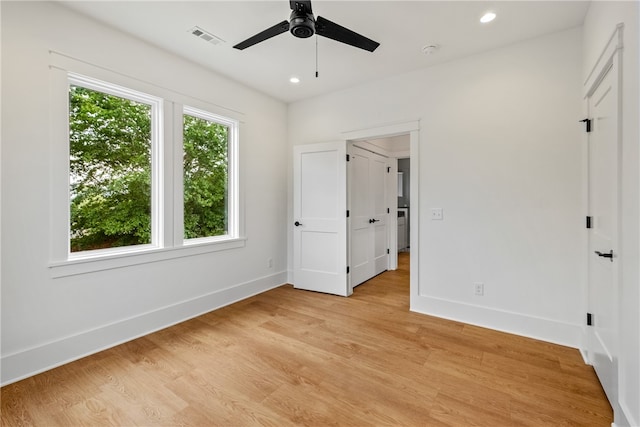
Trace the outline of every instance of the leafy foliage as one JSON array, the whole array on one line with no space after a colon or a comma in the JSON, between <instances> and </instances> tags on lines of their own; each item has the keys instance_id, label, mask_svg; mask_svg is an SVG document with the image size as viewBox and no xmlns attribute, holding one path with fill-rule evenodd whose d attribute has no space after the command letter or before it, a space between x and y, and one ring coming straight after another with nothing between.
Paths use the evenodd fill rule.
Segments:
<instances>
[{"instance_id":1,"label":"leafy foliage","mask_svg":"<svg viewBox=\"0 0 640 427\"><path fill-rule=\"evenodd\" d=\"M78 86L71 86L69 94L70 104L70 138L71 252L96 249L145 244L151 243L151 106ZM221 124L186 115L184 119L184 238L206 237L225 234L227 229L228 169L227 154L228 128Z\"/></svg>"},{"instance_id":2,"label":"leafy foliage","mask_svg":"<svg viewBox=\"0 0 640 427\"><path fill-rule=\"evenodd\" d=\"M183 140L184 156L184 234L185 239L222 235L227 233L228 175L228 128L221 124L188 115L184 115L184 136Z\"/></svg>"},{"instance_id":3,"label":"leafy foliage","mask_svg":"<svg viewBox=\"0 0 640 427\"><path fill-rule=\"evenodd\" d=\"M70 166L71 188L71 252L150 243L151 235L151 106L104 93L77 86L70 86Z\"/></svg>"}]
</instances>

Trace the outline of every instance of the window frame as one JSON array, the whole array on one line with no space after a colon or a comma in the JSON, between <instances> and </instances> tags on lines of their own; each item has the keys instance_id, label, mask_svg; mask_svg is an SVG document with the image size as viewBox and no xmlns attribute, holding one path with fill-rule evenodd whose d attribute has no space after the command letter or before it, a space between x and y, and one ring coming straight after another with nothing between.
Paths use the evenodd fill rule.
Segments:
<instances>
[{"instance_id":1,"label":"window frame","mask_svg":"<svg viewBox=\"0 0 640 427\"><path fill-rule=\"evenodd\" d=\"M163 208L163 192L162 194L164 172L163 163L163 147L164 143L163 126L163 102L161 98L121 86L75 73L68 72L68 92L73 85L114 96L145 104L150 106L151 132L150 150L151 154L150 168L151 172L151 243L145 244L72 252L70 245L71 237L70 222L71 218L70 207L70 181L69 183L67 199L68 216L67 227L67 260L83 259L137 252L164 247L163 226L164 221ZM67 99L67 128L69 125L70 107ZM67 135L67 152L70 157L70 141ZM67 175L70 179L70 170Z\"/></svg>"},{"instance_id":2,"label":"window frame","mask_svg":"<svg viewBox=\"0 0 640 427\"><path fill-rule=\"evenodd\" d=\"M243 113L220 106L196 96L186 94L102 67L98 67L69 57L52 55L50 66L50 171L49 198L50 202L49 229L49 272L52 279L193 256L245 247L244 202L241 176L240 137ZM93 89L87 83L100 82L109 87L121 88L126 93L139 93L159 101L157 135L159 144L152 156L152 171L163 172L152 176L157 189L153 194L157 221L152 223L152 227L157 227L152 244L76 252L71 257L70 246L70 163L69 124L69 94L70 76L82 82L81 86ZM229 149L229 179L235 187L229 194L229 234L215 237L183 240L182 139L183 105L188 105L235 125L235 134ZM97 90L112 94L100 86ZM120 91L114 96L123 96Z\"/></svg>"},{"instance_id":3,"label":"window frame","mask_svg":"<svg viewBox=\"0 0 640 427\"><path fill-rule=\"evenodd\" d=\"M175 239L176 245L180 244L185 246L219 242L225 241L239 237L239 201L238 156L239 132L239 121L213 113L209 111L187 105L182 105L180 117L180 130L179 145L180 149L179 164L179 194L177 194L180 206L180 211L175 223L176 232ZM227 182L228 186L227 203L227 233L223 235L184 239L184 172L183 167L184 145L183 137L184 133L183 124L185 115L220 124L228 128L227 155Z\"/></svg>"}]
</instances>

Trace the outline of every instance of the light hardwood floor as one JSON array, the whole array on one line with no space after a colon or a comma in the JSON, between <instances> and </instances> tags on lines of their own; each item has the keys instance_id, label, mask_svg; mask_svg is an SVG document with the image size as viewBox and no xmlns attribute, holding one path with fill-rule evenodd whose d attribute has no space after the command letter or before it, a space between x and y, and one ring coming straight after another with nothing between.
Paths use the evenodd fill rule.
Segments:
<instances>
[{"instance_id":1,"label":"light hardwood floor","mask_svg":"<svg viewBox=\"0 0 640 427\"><path fill-rule=\"evenodd\" d=\"M0 389L3 426L34 425L38 426L165 425L216 426L270 425L355 426L382 425L443 426L611 426L612 411L594 373L574 349L409 312L408 254L401 256L399 271L385 273L356 288L353 297L345 298L296 290L288 285Z\"/></svg>"}]
</instances>

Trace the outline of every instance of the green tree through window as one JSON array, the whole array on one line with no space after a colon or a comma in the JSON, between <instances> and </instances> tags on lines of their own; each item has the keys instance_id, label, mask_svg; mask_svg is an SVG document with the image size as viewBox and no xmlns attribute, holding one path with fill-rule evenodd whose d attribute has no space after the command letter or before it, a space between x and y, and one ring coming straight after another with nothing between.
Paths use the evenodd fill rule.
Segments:
<instances>
[{"instance_id":1,"label":"green tree through window","mask_svg":"<svg viewBox=\"0 0 640 427\"><path fill-rule=\"evenodd\" d=\"M151 106L146 104L78 86L70 85L69 97L70 163L70 246L71 252L144 244L151 244Z\"/></svg>"},{"instance_id":2,"label":"green tree through window","mask_svg":"<svg viewBox=\"0 0 640 427\"><path fill-rule=\"evenodd\" d=\"M155 230L161 228L162 215L153 217L160 207L153 207L160 201L152 195L164 191L154 177L163 174L162 170L155 171L153 150L160 149L154 135L158 135L161 127L159 111L159 98L98 82L88 82L71 80L69 88L70 204L70 251L74 253L92 250L142 245L156 243ZM231 141L235 141L236 124L231 120L188 107L184 107L183 122L183 223L185 240L230 235L230 201L235 199L231 197L230 163Z\"/></svg>"},{"instance_id":3,"label":"green tree through window","mask_svg":"<svg viewBox=\"0 0 640 427\"><path fill-rule=\"evenodd\" d=\"M189 239L224 235L228 233L228 154L229 128L225 125L206 119L185 114L183 126L183 147L184 157L183 162L184 218L184 238Z\"/></svg>"}]
</instances>

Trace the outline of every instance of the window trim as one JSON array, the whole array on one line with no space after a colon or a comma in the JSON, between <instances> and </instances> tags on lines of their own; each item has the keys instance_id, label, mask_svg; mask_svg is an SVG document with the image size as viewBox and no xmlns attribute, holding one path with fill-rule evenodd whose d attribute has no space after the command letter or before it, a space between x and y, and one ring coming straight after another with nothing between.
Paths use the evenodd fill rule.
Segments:
<instances>
[{"instance_id":1,"label":"window trim","mask_svg":"<svg viewBox=\"0 0 640 427\"><path fill-rule=\"evenodd\" d=\"M241 237L217 242L208 242L186 246L163 248L150 248L143 250L110 254L97 257L79 258L58 262L49 263L50 274L53 279L108 270L164 261L179 258L190 257L210 253L245 247L247 238Z\"/></svg>"},{"instance_id":2,"label":"window trim","mask_svg":"<svg viewBox=\"0 0 640 427\"><path fill-rule=\"evenodd\" d=\"M215 114L199 108L183 105L180 117L180 131L179 146L180 150L179 163L179 187L176 191L180 206L179 221L176 220L175 244L187 246L208 243L221 242L239 237L239 204L238 165L239 121ZM228 127L227 168L228 197L227 206L227 233L223 235L184 239L184 196L183 192L184 184L183 155L184 157L183 125L185 115L220 124Z\"/></svg>"},{"instance_id":3,"label":"window trim","mask_svg":"<svg viewBox=\"0 0 640 427\"><path fill-rule=\"evenodd\" d=\"M51 55L50 74L50 171L49 260L47 264L51 278L58 278L193 256L245 247L246 243L244 220L244 197L241 177L239 136L243 122L239 118L245 114L202 99L195 95L189 95L105 68L92 65L70 57ZM158 98L163 106L159 130L162 136L158 157L153 160L164 167L164 174L158 177L163 185L159 185L158 206L162 220L157 236L162 236L159 246L139 245L95 251L76 252L74 259L69 257L70 233L69 153L69 75L103 82ZM196 108L237 123L235 150L233 158L235 169L235 203L236 235L231 238L212 238L205 241L192 240L185 244L181 239L175 239L177 224L182 224L182 218L177 218L182 211L182 136L182 116L184 104L192 105Z\"/></svg>"},{"instance_id":4,"label":"window trim","mask_svg":"<svg viewBox=\"0 0 640 427\"><path fill-rule=\"evenodd\" d=\"M67 93L72 85L80 87L145 104L151 106L151 162L150 166L151 174L151 243L145 244L75 252L71 252L70 243L71 232L70 227L70 184L67 189L67 220L66 224L67 230L67 260L94 258L113 255L121 255L143 251L153 248L162 248L164 244L163 227L164 219L163 210L163 192L162 194L164 172L163 163L163 146L164 142L163 127L163 102L161 98L108 82L75 73L69 72L67 76ZM67 133L66 150L70 154L70 141ZM67 127L69 122L70 107L67 100Z\"/></svg>"}]
</instances>

